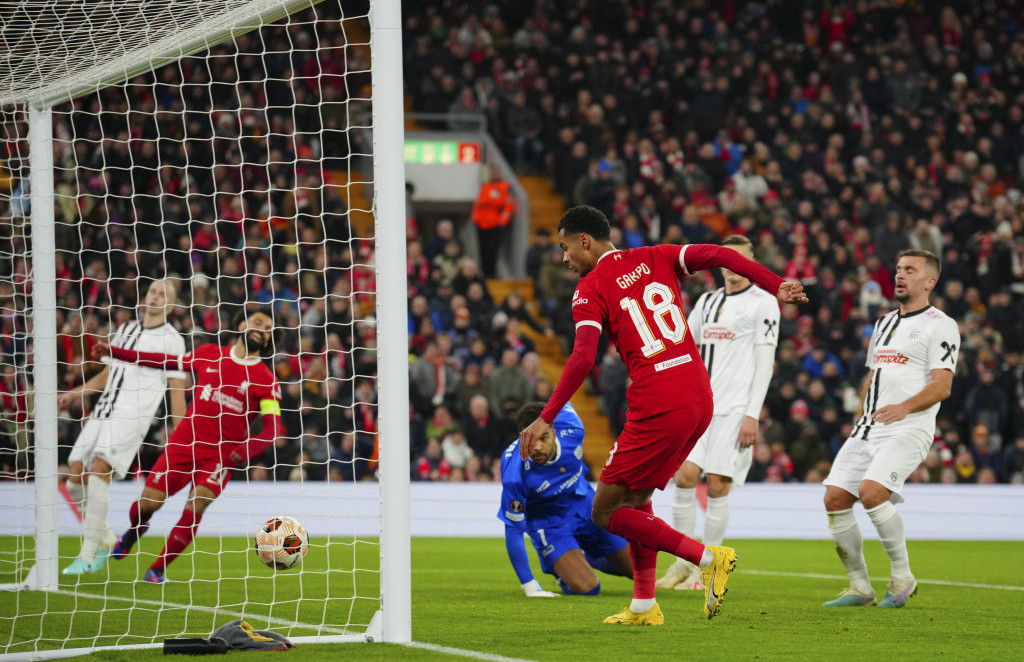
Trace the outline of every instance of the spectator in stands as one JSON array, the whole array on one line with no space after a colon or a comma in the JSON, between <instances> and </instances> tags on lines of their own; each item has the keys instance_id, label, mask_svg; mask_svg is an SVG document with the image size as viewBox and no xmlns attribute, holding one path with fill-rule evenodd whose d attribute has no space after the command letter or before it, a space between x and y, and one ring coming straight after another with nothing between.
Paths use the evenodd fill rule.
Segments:
<instances>
[{"instance_id":1,"label":"spectator in stands","mask_svg":"<svg viewBox=\"0 0 1024 662\"><path fill-rule=\"evenodd\" d=\"M492 411L505 412L504 405L511 397L518 404L529 401L533 391L533 387L528 377L519 364L519 357L514 349L508 348L501 353L501 361L499 366L495 368L489 379L490 392L488 396ZM514 419L514 410L509 417L510 420Z\"/></svg>"},{"instance_id":2,"label":"spectator in stands","mask_svg":"<svg viewBox=\"0 0 1024 662\"><path fill-rule=\"evenodd\" d=\"M543 299L541 283L541 268L549 259L550 253L556 249L552 241L550 231L545 227L539 227L536 232L533 243L527 251L525 261L525 270L528 276L533 280L534 298L539 301Z\"/></svg>"},{"instance_id":3,"label":"spectator in stands","mask_svg":"<svg viewBox=\"0 0 1024 662\"><path fill-rule=\"evenodd\" d=\"M967 394L964 407L967 414L967 420L975 425L971 435L979 433L979 426L983 429L987 445L998 451L1002 445L1002 432L1009 419L1006 395L995 381L995 372L988 366L983 366L978 369L978 381Z\"/></svg>"},{"instance_id":4,"label":"spectator in stands","mask_svg":"<svg viewBox=\"0 0 1024 662\"><path fill-rule=\"evenodd\" d=\"M415 464L416 479L427 481L448 481L451 474L451 466L445 458L441 443L438 439L431 437L427 442L424 452L420 455Z\"/></svg>"},{"instance_id":5,"label":"spectator in stands","mask_svg":"<svg viewBox=\"0 0 1024 662\"><path fill-rule=\"evenodd\" d=\"M1007 482L1020 484L1021 478L1024 478L1024 436L1017 436L1013 444L1005 449L1003 456L1002 475L1003 479Z\"/></svg>"},{"instance_id":6,"label":"spectator in stands","mask_svg":"<svg viewBox=\"0 0 1024 662\"><path fill-rule=\"evenodd\" d=\"M451 480L456 481L464 480L466 466L470 458L474 456L473 450L469 446L463 432L457 425L450 429L441 442L444 458L452 469L452 476Z\"/></svg>"},{"instance_id":7,"label":"spectator in stands","mask_svg":"<svg viewBox=\"0 0 1024 662\"><path fill-rule=\"evenodd\" d=\"M549 337L554 335L554 332L550 325L543 324L530 312L522 295L517 289L511 289L499 309L507 315L509 319L514 319L520 322L524 322L530 327L539 333L543 333Z\"/></svg>"},{"instance_id":8,"label":"spectator in stands","mask_svg":"<svg viewBox=\"0 0 1024 662\"><path fill-rule=\"evenodd\" d=\"M468 415L464 420L464 426L466 439L469 446L479 460L480 466L479 470L494 475L496 463L500 461L500 456L507 442L502 436L503 429L495 418L491 415L487 398L482 395L477 395L470 400Z\"/></svg>"},{"instance_id":9,"label":"spectator in stands","mask_svg":"<svg viewBox=\"0 0 1024 662\"><path fill-rule=\"evenodd\" d=\"M417 409L421 414L428 415L438 406L450 403L459 382L459 376L454 364L445 357L439 348L437 338L426 341L422 355L410 367L410 384L417 403Z\"/></svg>"}]
</instances>

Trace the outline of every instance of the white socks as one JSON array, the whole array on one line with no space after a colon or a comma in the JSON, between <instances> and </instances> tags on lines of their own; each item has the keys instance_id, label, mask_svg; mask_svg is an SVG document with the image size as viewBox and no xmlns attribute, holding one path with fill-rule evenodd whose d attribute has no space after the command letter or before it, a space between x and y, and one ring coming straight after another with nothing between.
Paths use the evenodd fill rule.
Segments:
<instances>
[{"instance_id":1,"label":"white socks","mask_svg":"<svg viewBox=\"0 0 1024 662\"><path fill-rule=\"evenodd\" d=\"M901 579L913 579L909 564L909 557L906 545L903 520L897 508L890 501L886 501L880 505L866 511L879 534L879 539L891 562L891 576Z\"/></svg>"},{"instance_id":2,"label":"white socks","mask_svg":"<svg viewBox=\"0 0 1024 662\"><path fill-rule=\"evenodd\" d=\"M701 569L709 567L714 561L714 554L705 546L702 556L698 566Z\"/></svg>"},{"instance_id":3,"label":"white socks","mask_svg":"<svg viewBox=\"0 0 1024 662\"><path fill-rule=\"evenodd\" d=\"M724 539L724 534L729 521L729 496L725 496L716 498L708 497L703 540L705 545L720 546Z\"/></svg>"},{"instance_id":4,"label":"white socks","mask_svg":"<svg viewBox=\"0 0 1024 662\"><path fill-rule=\"evenodd\" d=\"M684 488L677 485L674 492L672 505L673 525L676 530L691 538L694 538L696 522L696 488Z\"/></svg>"},{"instance_id":5,"label":"white socks","mask_svg":"<svg viewBox=\"0 0 1024 662\"><path fill-rule=\"evenodd\" d=\"M835 544L836 550L850 579L850 587L854 590L865 595L873 595L873 590L868 579L866 564L863 554L863 541L862 536L852 508L844 510L828 512L829 526Z\"/></svg>"},{"instance_id":6,"label":"white socks","mask_svg":"<svg viewBox=\"0 0 1024 662\"><path fill-rule=\"evenodd\" d=\"M66 484L72 500L78 509L80 514L84 517L85 513L86 497L86 484L73 482L68 480ZM83 475L83 480L86 478Z\"/></svg>"},{"instance_id":7,"label":"white socks","mask_svg":"<svg viewBox=\"0 0 1024 662\"><path fill-rule=\"evenodd\" d=\"M674 528L691 538L695 536L697 503L696 494L696 488L685 488L676 486L673 497L672 510ZM718 498L708 497L703 542L707 545L718 546L722 544L729 519L729 499L728 495Z\"/></svg>"},{"instance_id":8,"label":"white socks","mask_svg":"<svg viewBox=\"0 0 1024 662\"><path fill-rule=\"evenodd\" d=\"M654 598L646 599L639 599L633 598L629 609L635 613L641 613L650 610L656 604L656 600Z\"/></svg>"},{"instance_id":9,"label":"white socks","mask_svg":"<svg viewBox=\"0 0 1024 662\"><path fill-rule=\"evenodd\" d=\"M84 537L80 555L83 560L91 563L99 546L108 536L109 527L107 523L107 517L109 506L109 483L96 475L88 475L87 496L89 506L83 519Z\"/></svg>"}]
</instances>

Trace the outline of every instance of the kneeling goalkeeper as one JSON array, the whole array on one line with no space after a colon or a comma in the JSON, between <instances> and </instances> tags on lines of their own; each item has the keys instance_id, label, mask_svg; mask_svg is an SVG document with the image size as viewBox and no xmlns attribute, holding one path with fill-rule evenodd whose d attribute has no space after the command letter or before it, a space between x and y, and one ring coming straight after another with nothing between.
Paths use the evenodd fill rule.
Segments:
<instances>
[{"instance_id":1,"label":"kneeling goalkeeper","mask_svg":"<svg viewBox=\"0 0 1024 662\"><path fill-rule=\"evenodd\" d=\"M610 574L633 578L633 569L627 541L596 526L590 516L595 490L585 479L586 468L582 460L583 424L571 404L566 404L547 431L537 442L528 459L521 460L518 439L507 448L501 459L502 500L497 517L505 523L506 547L510 561L527 597L553 597L557 594L543 590L530 570L523 534L528 534L539 556L543 572L554 575L564 594L596 595L601 589L594 568ZM524 405L516 415L516 422L521 430L537 419L545 404L537 402Z\"/></svg>"}]
</instances>

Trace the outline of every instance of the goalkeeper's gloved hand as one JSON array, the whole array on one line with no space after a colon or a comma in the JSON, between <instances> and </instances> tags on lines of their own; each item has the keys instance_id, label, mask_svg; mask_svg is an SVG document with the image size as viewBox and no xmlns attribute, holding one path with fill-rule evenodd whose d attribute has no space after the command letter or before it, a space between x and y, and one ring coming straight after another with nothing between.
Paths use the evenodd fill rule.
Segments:
<instances>
[{"instance_id":1,"label":"goalkeeper's gloved hand","mask_svg":"<svg viewBox=\"0 0 1024 662\"><path fill-rule=\"evenodd\" d=\"M536 579L533 579L528 582L521 585L527 597L533 597L548 598L559 597L559 594L544 590Z\"/></svg>"}]
</instances>

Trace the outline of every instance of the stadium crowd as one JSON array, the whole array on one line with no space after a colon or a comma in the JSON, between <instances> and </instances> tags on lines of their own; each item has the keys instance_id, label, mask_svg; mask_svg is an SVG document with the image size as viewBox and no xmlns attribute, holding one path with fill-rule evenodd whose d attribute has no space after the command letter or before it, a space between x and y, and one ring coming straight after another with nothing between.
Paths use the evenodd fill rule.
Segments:
<instances>
[{"instance_id":1,"label":"stadium crowd","mask_svg":"<svg viewBox=\"0 0 1024 662\"><path fill-rule=\"evenodd\" d=\"M1019 187L1024 166L1024 23L1018 2L831 2L815 10L795 1L718 2L496 0L488 3L436 2L405 6L406 90L415 111L484 114L490 131L519 173L548 175L566 204L593 204L613 219L616 246L710 241L738 231L753 239L757 260L809 289L811 305L783 309L777 363L749 481L820 480L851 425L871 321L891 305L894 256L905 247L926 248L941 256L945 267L933 303L959 320L964 345L951 397L942 405L935 447L913 480L939 482L1020 482L1024 465L1024 206ZM97 370L89 346L131 315L145 279L167 273L182 279L182 307L172 316L193 346L222 336L234 311L253 303L270 304L284 333L274 360L288 433L249 472L250 480L373 479L375 403L374 243L350 222L345 203L329 186L332 170L347 170L365 134L349 130L369 108L361 91L370 79L364 50L344 47L337 6L323 2L315 32L305 11L286 29L271 27L189 59L56 108L58 319L62 387L72 387ZM575 285L550 234L538 233L526 261L546 323L533 316L517 292L493 302L476 261L462 250L450 221L424 233L410 203L407 227L409 292L411 473L420 480L493 480L499 453L516 432L511 415L520 404L552 392L523 325L573 341L568 301ZM17 176L26 153L24 116L5 117L11 197L0 201L0 291L5 472L25 471L27 451L25 366L32 363L25 308L32 287L25 259L25 183ZM592 373L591 387L602 395L614 431L621 427L626 371L610 349ZM63 460L87 411L61 412L60 437ZM154 462L167 431L155 426L139 465ZM683 284L692 301L715 282L703 275Z\"/></svg>"},{"instance_id":2,"label":"stadium crowd","mask_svg":"<svg viewBox=\"0 0 1024 662\"><path fill-rule=\"evenodd\" d=\"M488 128L519 172L547 174L566 205L591 204L612 219L615 245L627 247L664 242L717 242L729 232L751 237L758 261L809 288L811 305L783 309L776 375L766 403L751 480L821 480L852 425L871 323L892 307L894 257L904 248L926 248L943 258L943 274L932 302L959 321L964 345L951 397L943 403L934 450L912 480L940 482L1021 482L1024 465L1024 203L1019 189L1024 161L1024 19L1018 3L898 2L894 0L818 3L777 1L761 2L503 2L479 4L430 3L406 10L406 83L416 111L485 114ZM540 233L527 263L543 311L570 344L573 330L567 302L574 287L549 236ZM595 366L591 387L603 395L615 431L621 426L625 370L612 353ZM684 284L692 300L715 283L703 275Z\"/></svg>"},{"instance_id":3,"label":"stadium crowd","mask_svg":"<svg viewBox=\"0 0 1024 662\"><path fill-rule=\"evenodd\" d=\"M236 38L209 51L54 107L59 388L65 390L84 382L102 367L91 358L91 347L131 317L150 279L166 275L179 280L179 306L170 317L187 338L188 350L207 342L225 342L236 311L256 305L269 306L281 331L272 366L282 386L282 411L289 436L279 439L250 471L251 478L357 480L369 475L376 427L373 241L353 230L345 203L331 182L330 171L347 170L366 135L346 129L369 113L367 49L345 47L352 40L342 29L342 3L335 2L292 16L288 26L276 25ZM30 468L31 332L27 181L27 119L23 111L5 108L2 163L9 195L0 198L0 349L4 475L24 475ZM59 412L59 459L63 465L89 408ZM169 431L155 424L144 447L138 469L146 470L158 457Z\"/></svg>"}]
</instances>

